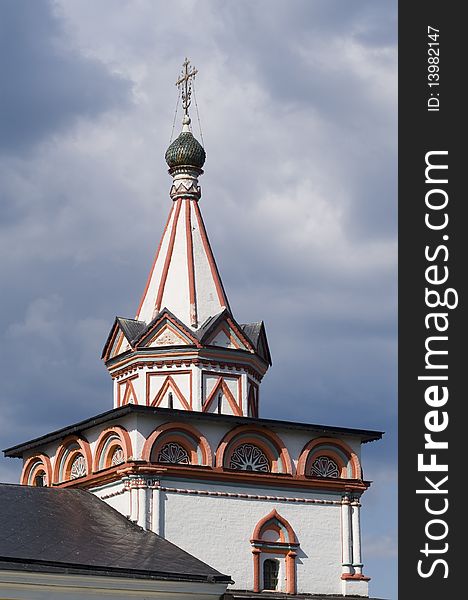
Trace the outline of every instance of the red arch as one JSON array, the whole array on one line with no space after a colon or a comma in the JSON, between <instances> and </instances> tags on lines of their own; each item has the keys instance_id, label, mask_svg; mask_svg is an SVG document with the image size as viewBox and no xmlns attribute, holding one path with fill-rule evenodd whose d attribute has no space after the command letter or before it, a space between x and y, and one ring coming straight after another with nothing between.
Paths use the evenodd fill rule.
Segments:
<instances>
[{"instance_id":1,"label":"red arch","mask_svg":"<svg viewBox=\"0 0 468 600\"><path fill-rule=\"evenodd\" d=\"M273 444L282 460L283 465L286 473L292 474L292 465L289 453L284 443L278 435L271 431L252 425L243 425L232 430L225 435L220 443L216 452L216 467L222 468L229 452L231 443L234 443L236 437L246 433L254 433L263 437ZM263 450L271 457L271 451L267 446L263 446L259 440L254 440L242 438L239 442L249 442L261 445ZM272 465L272 470L277 459L275 456Z\"/></svg>"},{"instance_id":2,"label":"red arch","mask_svg":"<svg viewBox=\"0 0 468 600\"><path fill-rule=\"evenodd\" d=\"M145 442L142 452L142 459L149 462L151 458L151 453L154 445L164 437L164 440L168 439L167 436L170 435L173 429L173 436L171 435L171 441L177 441L177 431L181 431L187 433L195 439L202 451L203 465L212 466L213 461L211 449L209 444L205 437L194 427L188 424L182 423L175 423L171 422L162 425L152 432ZM186 446L186 440L181 440L182 445Z\"/></svg>"},{"instance_id":3,"label":"red arch","mask_svg":"<svg viewBox=\"0 0 468 600\"><path fill-rule=\"evenodd\" d=\"M362 475L360 463L356 453L344 442L335 438L320 437L312 440L306 444L301 453L300 456L297 467L297 476L304 476L306 473L306 468L309 458L315 451L320 452L320 445L327 445L334 446L345 454L351 463L353 479L361 479ZM342 465L342 460L335 454L327 449L323 449L323 454L328 455L335 460L339 459L339 464Z\"/></svg>"},{"instance_id":4,"label":"red arch","mask_svg":"<svg viewBox=\"0 0 468 600\"><path fill-rule=\"evenodd\" d=\"M110 427L104 430L100 435L97 442L93 460L93 472L99 471L99 464L103 448L108 438L113 434L117 435L120 440L122 449L125 457L125 461L128 461L132 456L132 446L130 437L128 431L121 426L115 425L117 426Z\"/></svg>"},{"instance_id":5,"label":"red arch","mask_svg":"<svg viewBox=\"0 0 468 600\"><path fill-rule=\"evenodd\" d=\"M63 439L57 450L54 462L53 477L53 483L61 483L59 480L59 475L60 463L69 446L73 443L78 444L82 453L85 458L88 475L91 471L92 463L92 456L89 443L85 438L71 435Z\"/></svg>"},{"instance_id":6,"label":"red arch","mask_svg":"<svg viewBox=\"0 0 468 600\"><path fill-rule=\"evenodd\" d=\"M258 542L262 540L262 536L265 531L270 528L269 525L274 524L275 520L285 527L288 533L289 540L284 540L285 543L292 544L297 544L297 538L293 529L289 522L276 511L274 508L270 513L261 519L257 524L252 535L251 542L253 543Z\"/></svg>"},{"instance_id":7,"label":"red arch","mask_svg":"<svg viewBox=\"0 0 468 600\"><path fill-rule=\"evenodd\" d=\"M297 538L289 522L284 518L274 509L257 523L251 539L253 559L254 579L254 592L261 592L261 557L262 553L273 552L284 556L286 571L286 594L295 594L297 589L296 580L296 562L297 554L296 550L299 545ZM276 524L280 523L287 531L289 540L285 540L282 534L279 542L274 542L268 541L266 547L262 535L269 529L273 529L281 534L281 528Z\"/></svg>"},{"instance_id":8,"label":"red arch","mask_svg":"<svg viewBox=\"0 0 468 600\"><path fill-rule=\"evenodd\" d=\"M47 484L49 487L52 483L52 470L50 458L45 454L39 454L34 456L27 459L24 464L21 475L20 479L21 485L28 485L28 482L31 470L35 463L41 463L45 472L47 480Z\"/></svg>"}]
</instances>

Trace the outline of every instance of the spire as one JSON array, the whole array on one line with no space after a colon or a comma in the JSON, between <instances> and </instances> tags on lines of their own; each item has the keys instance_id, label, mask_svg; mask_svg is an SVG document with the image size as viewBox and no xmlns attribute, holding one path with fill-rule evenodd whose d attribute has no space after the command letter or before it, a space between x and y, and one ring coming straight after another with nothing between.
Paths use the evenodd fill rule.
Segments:
<instances>
[{"instance_id":1,"label":"spire","mask_svg":"<svg viewBox=\"0 0 468 600\"><path fill-rule=\"evenodd\" d=\"M184 70L176 84L181 90L184 113L182 130L178 137L170 144L165 156L173 181L170 191L173 204L136 317L140 321L150 322L159 312L166 308L185 324L196 330L208 319L218 314L229 306L213 255L198 204L201 194L198 178L203 172L202 168L206 157L203 147L195 138L190 130L189 108L191 103L192 81L198 71L190 66L190 62L186 59L183 65Z\"/></svg>"},{"instance_id":2,"label":"spire","mask_svg":"<svg viewBox=\"0 0 468 600\"><path fill-rule=\"evenodd\" d=\"M198 181L205 161L205 151L190 130L189 106L195 69L191 69L186 58L183 73L176 84L181 87L184 114L181 133L170 145L166 153L166 159L173 181L170 193L173 202L135 319L117 317L107 339L102 356L114 382L114 408L129 402L165 408L258 417L259 385L271 363L264 323L238 324L232 315L214 258L199 206L201 191Z\"/></svg>"}]
</instances>

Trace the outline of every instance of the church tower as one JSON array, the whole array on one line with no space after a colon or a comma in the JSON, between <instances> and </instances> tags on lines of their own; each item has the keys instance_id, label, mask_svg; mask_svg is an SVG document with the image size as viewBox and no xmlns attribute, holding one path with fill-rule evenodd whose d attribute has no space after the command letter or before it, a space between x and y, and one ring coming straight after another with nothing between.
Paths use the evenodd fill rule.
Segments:
<instances>
[{"instance_id":1,"label":"church tower","mask_svg":"<svg viewBox=\"0 0 468 600\"><path fill-rule=\"evenodd\" d=\"M231 310L200 213L201 193L199 181L205 161L205 150L191 133L189 111L192 80L196 73L185 60L180 85L184 111L182 131L165 153L171 179L169 216L135 318L116 318L101 355L113 380L113 409L4 451L7 456L23 458L22 484L86 489L144 529L152 531L233 578L232 589L224 598L259 599L264 591L294 596L305 594L325 595L332 600L344 596L368 596L368 578L363 571L360 518L362 496L371 484L364 479L361 463L361 445L381 439L381 431L259 418L259 386L271 363L264 323L238 323Z\"/></svg>"},{"instance_id":2,"label":"church tower","mask_svg":"<svg viewBox=\"0 0 468 600\"><path fill-rule=\"evenodd\" d=\"M181 87L184 113L182 132L170 145L165 156L173 182L170 191L172 205L136 315L134 319L116 318L103 351L103 359L114 381L114 408L130 403L239 416L258 417L259 389L260 383L271 362L267 339L263 322L244 324L237 323L231 311L227 297L213 254L200 210L201 189L198 181L206 158L204 149L192 133L189 112L192 79L197 72L186 60L182 76L177 83Z\"/></svg>"}]
</instances>

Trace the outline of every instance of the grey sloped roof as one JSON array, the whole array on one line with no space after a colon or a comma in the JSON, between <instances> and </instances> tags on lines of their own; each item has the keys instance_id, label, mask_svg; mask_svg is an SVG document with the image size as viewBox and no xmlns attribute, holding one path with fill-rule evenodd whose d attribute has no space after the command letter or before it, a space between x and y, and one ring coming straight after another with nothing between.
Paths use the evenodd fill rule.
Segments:
<instances>
[{"instance_id":1,"label":"grey sloped roof","mask_svg":"<svg viewBox=\"0 0 468 600\"><path fill-rule=\"evenodd\" d=\"M271 356L266 335L265 327L263 321L246 324L241 324L240 326L246 336L251 340L258 355L265 360L268 364L272 364Z\"/></svg>"},{"instance_id":2,"label":"grey sloped roof","mask_svg":"<svg viewBox=\"0 0 468 600\"><path fill-rule=\"evenodd\" d=\"M134 319L130 319L119 317L116 318L124 334L129 342L131 342L140 336L145 329L147 328L147 324L143 321L139 321Z\"/></svg>"},{"instance_id":3,"label":"grey sloped roof","mask_svg":"<svg viewBox=\"0 0 468 600\"><path fill-rule=\"evenodd\" d=\"M262 326L262 322L255 322L257 323L241 324L240 325L241 328L254 345L255 349L257 346Z\"/></svg>"},{"instance_id":4,"label":"grey sloped roof","mask_svg":"<svg viewBox=\"0 0 468 600\"><path fill-rule=\"evenodd\" d=\"M84 490L0 484L0 568L11 568L12 564L34 566L38 570L57 569L58 567L79 569L98 574L193 581L229 582L230 578L222 574L166 540L137 526L91 493Z\"/></svg>"}]
</instances>

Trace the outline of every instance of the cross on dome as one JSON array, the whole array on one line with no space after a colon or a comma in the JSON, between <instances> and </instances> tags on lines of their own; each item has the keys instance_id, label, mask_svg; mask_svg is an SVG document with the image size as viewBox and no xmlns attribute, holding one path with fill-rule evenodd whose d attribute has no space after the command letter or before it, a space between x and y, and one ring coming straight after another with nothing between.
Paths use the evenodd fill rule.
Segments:
<instances>
[{"instance_id":1,"label":"cross on dome","mask_svg":"<svg viewBox=\"0 0 468 600\"><path fill-rule=\"evenodd\" d=\"M192 67L190 71L190 61L186 57L183 66L182 74L175 85L181 90L182 94L182 104L186 117L188 117L188 110L190 106L191 102L192 84L192 79L194 80L198 70Z\"/></svg>"}]
</instances>

